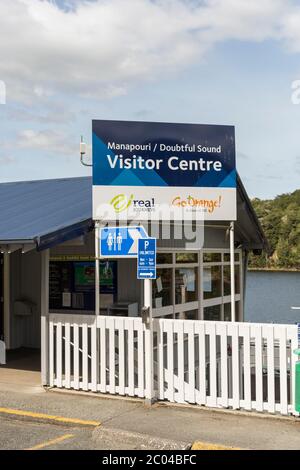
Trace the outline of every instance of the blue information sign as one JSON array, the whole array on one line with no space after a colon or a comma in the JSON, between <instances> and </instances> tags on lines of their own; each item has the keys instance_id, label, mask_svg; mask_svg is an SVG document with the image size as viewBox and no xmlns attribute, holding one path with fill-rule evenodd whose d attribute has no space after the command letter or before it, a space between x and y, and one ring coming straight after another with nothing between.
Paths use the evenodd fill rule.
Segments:
<instances>
[{"instance_id":1,"label":"blue information sign","mask_svg":"<svg viewBox=\"0 0 300 470\"><path fill-rule=\"evenodd\" d=\"M138 240L148 238L147 232L145 230L142 226L123 226L118 227L106 227L100 229L100 256L106 258L137 257L138 253Z\"/></svg>"},{"instance_id":2,"label":"blue information sign","mask_svg":"<svg viewBox=\"0 0 300 470\"><path fill-rule=\"evenodd\" d=\"M156 238L146 238L144 239L138 239L138 254L137 275L137 279L156 279Z\"/></svg>"},{"instance_id":3,"label":"blue information sign","mask_svg":"<svg viewBox=\"0 0 300 470\"><path fill-rule=\"evenodd\" d=\"M148 220L150 216L152 220L177 220L194 219L196 215L201 220L236 220L236 184L235 139L234 127L230 126L170 123L93 120L93 219L114 221L117 217L123 220Z\"/></svg>"}]
</instances>

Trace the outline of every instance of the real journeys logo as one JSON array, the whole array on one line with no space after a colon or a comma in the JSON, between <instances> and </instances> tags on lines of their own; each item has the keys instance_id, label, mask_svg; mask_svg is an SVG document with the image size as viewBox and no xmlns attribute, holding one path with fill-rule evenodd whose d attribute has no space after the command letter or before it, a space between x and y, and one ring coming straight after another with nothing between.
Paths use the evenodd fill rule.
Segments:
<instances>
[{"instance_id":1,"label":"real journeys logo","mask_svg":"<svg viewBox=\"0 0 300 470\"><path fill-rule=\"evenodd\" d=\"M111 199L110 203L113 207L116 213L120 213L125 211L132 206L133 210L137 212L146 211L150 212L154 210L155 202L154 198L148 199L147 200L141 199L134 199L134 195L132 193L129 198L123 193L115 196Z\"/></svg>"}]
</instances>

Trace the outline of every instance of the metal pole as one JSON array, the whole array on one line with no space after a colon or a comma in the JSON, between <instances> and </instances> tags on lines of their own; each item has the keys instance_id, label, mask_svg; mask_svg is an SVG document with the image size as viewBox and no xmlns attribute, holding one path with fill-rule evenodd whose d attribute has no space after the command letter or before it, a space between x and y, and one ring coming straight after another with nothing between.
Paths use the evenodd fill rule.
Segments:
<instances>
[{"instance_id":1,"label":"metal pole","mask_svg":"<svg viewBox=\"0 0 300 470\"><path fill-rule=\"evenodd\" d=\"M235 308L235 262L234 241L234 223L233 220L230 224L230 269L231 291L231 321L234 322L236 321Z\"/></svg>"},{"instance_id":2,"label":"metal pole","mask_svg":"<svg viewBox=\"0 0 300 470\"><path fill-rule=\"evenodd\" d=\"M4 340L6 349L10 349L10 339L11 341L10 334L10 253L4 253L3 258L3 291L4 295L3 299L4 319Z\"/></svg>"},{"instance_id":3,"label":"metal pole","mask_svg":"<svg viewBox=\"0 0 300 470\"><path fill-rule=\"evenodd\" d=\"M41 256L41 282L40 286L41 292L41 377L42 385L49 385L49 320L49 249L42 251Z\"/></svg>"},{"instance_id":4,"label":"metal pole","mask_svg":"<svg viewBox=\"0 0 300 470\"><path fill-rule=\"evenodd\" d=\"M100 274L99 257L100 253L99 252L99 224L97 221L95 224L95 312L96 316L100 315Z\"/></svg>"},{"instance_id":5,"label":"metal pole","mask_svg":"<svg viewBox=\"0 0 300 470\"><path fill-rule=\"evenodd\" d=\"M154 397L153 371L153 332L152 309L152 281L149 279L144 279L144 306L149 309L149 321L146 326L145 337L145 355L146 387L146 404L151 405L153 401Z\"/></svg>"}]
</instances>

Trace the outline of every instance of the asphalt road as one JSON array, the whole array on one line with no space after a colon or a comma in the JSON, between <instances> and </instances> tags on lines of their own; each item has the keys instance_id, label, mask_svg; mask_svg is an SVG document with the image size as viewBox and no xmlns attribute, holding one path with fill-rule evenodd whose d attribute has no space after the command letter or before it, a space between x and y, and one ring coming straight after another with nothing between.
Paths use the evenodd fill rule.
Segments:
<instances>
[{"instance_id":1,"label":"asphalt road","mask_svg":"<svg viewBox=\"0 0 300 470\"><path fill-rule=\"evenodd\" d=\"M0 417L0 427L1 431L0 440L0 449L5 450L90 450L98 448L97 443L92 439L93 429L87 428L69 426L57 425L50 423L30 422L16 419Z\"/></svg>"},{"instance_id":2,"label":"asphalt road","mask_svg":"<svg viewBox=\"0 0 300 470\"><path fill-rule=\"evenodd\" d=\"M42 391L38 393L7 392L0 389L0 449L86 449L103 450L144 448L145 443L151 447L154 439L162 443L166 440L172 441L174 449L182 445L191 445L199 440L199 448L203 448L203 443L246 449L300 449L300 418L276 418L265 414L259 416L253 413L215 411L198 407L169 406L158 404L149 409L145 407L143 401L92 397L88 395L57 393ZM78 420L85 420L91 424L79 425Z\"/></svg>"}]
</instances>

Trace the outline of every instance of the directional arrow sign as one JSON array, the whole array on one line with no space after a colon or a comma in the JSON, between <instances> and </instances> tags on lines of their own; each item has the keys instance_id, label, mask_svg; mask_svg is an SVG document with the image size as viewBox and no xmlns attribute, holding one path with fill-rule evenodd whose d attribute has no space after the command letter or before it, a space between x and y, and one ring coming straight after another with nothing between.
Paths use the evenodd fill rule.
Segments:
<instances>
[{"instance_id":1,"label":"directional arrow sign","mask_svg":"<svg viewBox=\"0 0 300 470\"><path fill-rule=\"evenodd\" d=\"M138 279L156 279L156 238L145 238L138 240L138 254L137 275Z\"/></svg>"},{"instance_id":2,"label":"directional arrow sign","mask_svg":"<svg viewBox=\"0 0 300 470\"><path fill-rule=\"evenodd\" d=\"M100 256L107 258L124 258L137 257L138 253L138 240L141 239L148 238L147 232L145 230L142 226L123 226L118 227L106 227L100 229Z\"/></svg>"}]
</instances>

